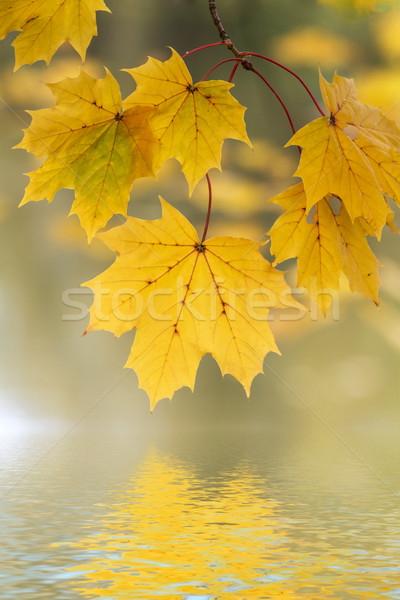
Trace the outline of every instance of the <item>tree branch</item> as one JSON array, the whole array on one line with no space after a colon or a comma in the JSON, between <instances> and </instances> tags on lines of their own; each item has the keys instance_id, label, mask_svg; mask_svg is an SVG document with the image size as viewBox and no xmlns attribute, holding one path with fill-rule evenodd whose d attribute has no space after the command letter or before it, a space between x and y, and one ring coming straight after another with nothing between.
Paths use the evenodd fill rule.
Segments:
<instances>
[{"instance_id":1,"label":"tree branch","mask_svg":"<svg viewBox=\"0 0 400 600\"><path fill-rule=\"evenodd\" d=\"M216 4L216 0L209 0L209 9L214 23L217 29L218 29L219 35L222 41L233 54L237 57L239 57L240 53L231 40L229 36L223 26L217 11Z\"/></svg>"}]
</instances>

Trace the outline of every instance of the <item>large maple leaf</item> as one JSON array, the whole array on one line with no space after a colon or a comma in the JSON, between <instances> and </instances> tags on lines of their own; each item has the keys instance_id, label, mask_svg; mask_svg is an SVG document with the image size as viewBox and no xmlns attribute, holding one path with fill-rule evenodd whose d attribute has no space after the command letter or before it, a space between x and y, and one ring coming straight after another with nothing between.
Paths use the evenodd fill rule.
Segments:
<instances>
[{"instance_id":1,"label":"large maple leaf","mask_svg":"<svg viewBox=\"0 0 400 600\"><path fill-rule=\"evenodd\" d=\"M3 39L10 31L22 31L13 43L16 60L15 69L24 64L30 64L42 59L49 63L51 58L56 51L65 41L69 41L84 61L87 48L93 36L97 34L96 17L96 11L110 11L102 0L0 0L0 39Z\"/></svg>"},{"instance_id":2,"label":"large maple leaf","mask_svg":"<svg viewBox=\"0 0 400 600\"><path fill-rule=\"evenodd\" d=\"M217 237L201 243L193 227L184 216L163 200L163 217L157 220L147 221L129 217L127 223L98 235L118 255L114 264L102 274L85 284L94 290L94 303L91 309L91 319L87 332L95 330L109 330L117 336L136 327L136 337L126 366L137 371L140 385L149 394L152 409L161 398L171 397L175 391L185 385L193 389L197 367L202 356L209 352L217 361L223 374L230 373L240 381L249 395L252 379L262 371L264 357L270 351L278 352L268 321L269 308L289 304L290 292L282 272L275 270L259 251L260 244L243 238Z\"/></svg>"},{"instance_id":3,"label":"large maple leaf","mask_svg":"<svg viewBox=\"0 0 400 600\"><path fill-rule=\"evenodd\" d=\"M56 191L63 187L75 189L76 195L71 211L79 216L82 225L86 230L90 241L95 232L106 224L110 217L117 212L126 215L130 189L135 178L154 175L153 166L155 148L159 146L148 125L148 119L154 108L149 106L127 106L121 98L118 84L108 70L105 78L98 80L81 71L80 76L49 85L58 102L53 107L30 112L32 121L21 143L16 147L24 148L38 157L46 157L44 164L32 173L21 204L46 198L51 201Z\"/></svg>"},{"instance_id":4,"label":"large maple leaf","mask_svg":"<svg viewBox=\"0 0 400 600\"><path fill-rule=\"evenodd\" d=\"M400 179L399 169L400 157L397 150L400 146L400 132L394 122L384 116L378 109L367 106L358 101L353 80L335 75L333 83L331 85L320 75L321 92L330 115L311 122L296 133L287 145L300 145L303 149L296 175L302 178L307 198L307 212L315 204L330 193L342 200L352 221L360 217L364 218L378 239L387 220L390 209L383 194L390 193L398 202L398 192L393 190L393 184L398 187Z\"/></svg>"},{"instance_id":5,"label":"large maple leaf","mask_svg":"<svg viewBox=\"0 0 400 600\"><path fill-rule=\"evenodd\" d=\"M300 183L269 200L281 205L286 210L277 220L270 231L271 241L271 252L275 257L274 265L296 256L298 260L298 286L304 286L309 292L312 299L316 301L325 315L331 303L333 295L340 288L340 277L342 273L347 277L351 290L360 292L378 304L378 289L379 285L378 268L379 264L367 243L363 226L359 221L352 223L343 204L336 215L330 204L331 196L327 196L317 203L311 222L307 219L306 198L303 184Z\"/></svg>"},{"instance_id":6,"label":"large maple leaf","mask_svg":"<svg viewBox=\"0 0 400 600\"><path fill-rule=\"evenodd\" d=\"M194 84L191 76L183 60L177 52L172 49L172 56L165 63L150 57L145 64L137 68L127 69L137 83L137 90L126 100L136 104L153 105L156 109L151 118L151 124L155 134L161 142L160 157L160 165L169 158L176 158L182 164L182 170L188 181L191 192L199 180L213 167L220 168L222 142L228 138L239 140L251 145L246 133L244 118L245 110L229 92L234 85L225 81L204 81Z\"/></svg>"}]
</instances>

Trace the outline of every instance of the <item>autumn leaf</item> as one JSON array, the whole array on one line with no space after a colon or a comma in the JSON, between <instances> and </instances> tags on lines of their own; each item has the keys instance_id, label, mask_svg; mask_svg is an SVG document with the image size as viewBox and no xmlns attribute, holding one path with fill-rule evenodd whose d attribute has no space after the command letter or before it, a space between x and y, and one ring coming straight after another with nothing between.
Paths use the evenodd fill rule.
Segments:
<instances>
[{"instance_id":1,"label":"autumn leaf","mask_svg":"<svg viewBox=\"0 0 400 600\"><path fill-rule=\"evenodd\" d=\"M321 75L320 80L322 94L330 116L320 118L311 122L296 133L287 145L300 145L303 149L299 166L295 174L302 178L307 198L307 211L325 196L332 194L341 199L352 221L360 217L364 218L378 239L386 222L390 209L382 193L387 193L390 185L384 172L396 172L394 179L398 178L398 155L396 150L400 145L400 133L395 123L382 115L379 110L358 102L353 80L335 75L333 83L329 84ZM376 151L385 152L385 160L378 161L374 156Z\"/></svg>"},{"instance_id":2,"label":"autumn leaf","mask_svg":"<svg viewBox=\"0 0 400 600\"><path fill-rule=\"evenodd\" d=\"M303 184L299 183L271 199L270 202L275 202L284 208L285 212L277 219L269 233L271 237L271 252L275 257L274 265L296 256L298 260L298 287L304 286L309 292L312 299L317 302L325 315L332 301L333 294L339 290L340 275L343 273L348 279L351 290L360 292L378 304L378 289L379 285L378 270L379 264L366 242L364 229L359 221L352 223L343 204L336 215L331 205L332 196L327 196L316 204L311 224L307 218L306 197Z\"/></svg>"},{"instance_id":3,"label":"autumn leaf","mask_svg":"<svg viewBox=\"0 0 400 600\"><path fill-rule=\"evenodd\" d=\"M400 205L400 155L395 149L385 145L377 146L371 143L368 138L360 137L358 144L365 155L368 159L381 188L385 194L395 200L398 205Z\"/></svg>"},{"instance_id":4,"label":"autumn leaf","mask_svg":"<svg viewBox=\"0 0 400 600\"><path fill-rule=\"evenodd\" d=\"M136 328L136 336L126 367L136 370L140 385L149 394L152 409L161 398L170 397L182 386L193 388L198 365L202 356L209 352L217 361L223 374L229 373L241 381L248 395L253 378L262 371L264 357L270 351L279 352L268 323L269 308L290 304L290 290L284 280L283 273L274 269L259 253L260 244L243 238L217 237L201 243L193 227L184 216L162 199L163 217L157 220L147 221L129 217L126 224L98 235L117 255L115 262L108 270L85 284L94 290L94 299L88 331L107 330L118 336L127 331Z\"/></svg>"},{"instance_id":5,"label":"autumn leaf","mask_svg":"<svg viewBox=\"0 0 400 600\"><path fill-rule=\"evenodd\" d=\"M225 81L204 81L194 84L190 74L183 60L177 52L172 49L172 56L165 63L150 57L147 63L137 68L127 69L137 83L137 89L126 101L135 104L153 105L156 109L151 118L151 125L156 136L161 141L160 165L169 158L175 158L181 163L183 172L188 182L191 193L199 180L213 167L220 168L221 148L224 140L228 138L239 140L251 145L246 133L244 118L245 108L238 103L229 92L234 85Z\"/></svg>"},{"instance_id":6,"label":"autumn leaf","mask_svg":"<svg viewBox=\"0 0 400 600\"><path fill-rule=\"evenodd\" d=\"M42 166L30 174L30 180L21 204L46 198L51 202L56 191L63 187L75 189L76 195L71 212L78 215L90 241L97 230L104 226L114 213L126 214L132 182L139 177L154 176L153 165L155 149L159 146L148 125L148 119L154 108L145 105L127 107L121 99L118 84L108 70L105 78L98 80L81 71L80 76L49 85L58 102L53 107L30 112L32 121L21 143L16 147L24 148L38 157L47 158Z\"/></svg>"},{"instance_id":7,"label":"autumn leaf","mask_svg":"<svg viewBox=\"0 0 400 600\"><path fill-rule=\"evenodd\" d=\"M96 11L110 11L102 0L0 0L0 39L3 39L10 31L21 31L13 43L16 59L15 70L24 64L30 64L42 59L48 63L56 51L65 41L69 41L84 61L87 48L93 36L97 35L96 16Z\"/></svg>"},{"instance_id":8,"label":"autumn leaf","mask_svg":"<svg viewBox=\"0 0 400 600\"><path fill-rule=\"evenodd\" d=\"M348 126L353 126L357 128L358 134L371 139L375 144L400 147L400 132L395 122L382 114L379 108L369 106L358 101L354 80L334 74L333 83L328 83L320 73L320 81L321 93L334 125L343 130Z\"/></svg>"}]
</instances>

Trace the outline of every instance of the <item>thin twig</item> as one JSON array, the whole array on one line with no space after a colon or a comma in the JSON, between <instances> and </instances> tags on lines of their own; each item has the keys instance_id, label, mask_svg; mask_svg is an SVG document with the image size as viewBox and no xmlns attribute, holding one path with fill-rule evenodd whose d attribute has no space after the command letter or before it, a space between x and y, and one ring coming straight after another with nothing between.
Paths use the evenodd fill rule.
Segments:
<instances>
[{"instance_id":1,"label":"thin twig","mask_svg":"<svg viewBox=\"0 0 400 600\"><path fill-rule=\"evenodd\" d=\"M258 57L271 63L285 70L298 79L310 96L316 107L322 116L326 116L313 95L303 80L294 72L280 63L260 54L252 52L240 52L234 45L224 27L218 14L216 6L216 0L209 0L209 9L214 23L219 33L219 35L222 41L227 47L236 57L241 59L242 66L247 70L253 70L251 62L247 58L247 56L251 56ZM237 67L236 67L233 72L234 73Z\"/></svg>"},{"instance_id":2,"label":"thin twig","mask_svg":"<svg viewBox=\"0 0 400 600\"><path fill-rule=\"evenodd\" d=\"M209 0L209 8L213 21L215 25L218 30L220 37L222 41L233 54L237 57L241 54L240 53L231 40L224 27L223 26L217 11L216 4L216 0Z\"/></svg>"}]
</instances>

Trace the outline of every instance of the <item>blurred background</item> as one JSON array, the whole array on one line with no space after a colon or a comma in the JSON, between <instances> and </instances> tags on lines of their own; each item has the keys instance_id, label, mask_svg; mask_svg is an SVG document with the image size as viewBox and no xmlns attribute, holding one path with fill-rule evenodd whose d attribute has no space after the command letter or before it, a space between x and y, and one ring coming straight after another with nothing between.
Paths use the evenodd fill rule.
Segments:
<instances>
[{"instance_id":1,"label":"blurred background","mask_svg":"<svg viewBox=\"0 0 400 600\"><path fill-rule=\"evenodd\" d=\"M89 319L76 320L77 310L62 303L65 290L76 289L73 299L91 306L90 290L76 288L112 264L114 254L95 239L89 248L76 216L67 217L74 197L71 190L58 191L53 202L30 203L18 209L29 172L39 164L23 150L15 149L31 119L25 111L52 105L52 96L45 84L78 74L80 59L67 44L60 48L47 69L43 63L23 67L13 74L13 33L0 43L0 433L2 457L2 489L23 505L25 494L58 485L54 498L63 498L64 516L55 518L54 527L46 542L72 538L81 516L71 517L76 502L93 516L93 506L109 489L119 489L147 456L141 476L147 499L156 498L145 473L184 472L201 486L205 473L217 478L215 464L225 465L221 472L232 472L245 457L258 466L251 484L259 492L261 479L270 478L274 500L307 506L306 512L287 513L284 522L309 523L317 506L324 507L321 523L335 510L335 490L354 495L341 531L349 531L362 495L371 511L388 502L393 520L398 508L400 441L400 239L386 228L381 243L369 242L381 263L381 307L344 289L339 301L339 320L312 313L306 297L307 315L299 321L274 320L272 324L282 356L267 355L264 374L255 379L249 401L239 383L229 376L222 379L217 364L208 356L201 361L194 392L179 390L172 401L162 400L151 415L147 395L139 389L135 373L123 369L134 337L133 332L118 339L103 331L81 337ZM265 54L299 73L319 100L318 67L328 80L335 72L355 79L360 101L381 107L400 124L400 17L399 4L388 10L359 15L344 3L312 0L219 0L218 8L225 27L238 48ZM211 171L215 199L209 234L241 236L266 240L266 233L281 210L265 201L291 184L298 157L296 148L282 149L292 134L279 103L256 76L239 68L232 94L247 107L246 122L254 150L233 141L224 142L222 158L223 172ZM165 61L171 45L180 53L218 40L205 0L106 1L113 14L98 13L98 34L89 47L85 69L100 78L107 66L120 83L123 97L133 91L132 77L120 70L143 64L149 55ZM160 217L159 194L185 214L201 232L207 208L207 190L201 181L191 199L178 163L169 160L160 171L158 182L146 178L134 183L128 214L145 218ZM283 98L298 129L319 114L295 78L262 60L256 65ZM195 81L229 53L220 46L188 56L187 63ZM295 286L295 262L280 265ZM221 66L212 76L229 78L230 64ZM400 539L390 528L380 530L385 539ZM118 518L128 510L126 498L119 501ZM327 567L313 562L310 577ZM59 583L58 598L70 597ZM49 505L38 509L45 520ZM265 466L271 458L274 467L270 473ZM319 489L309 506L313 486ZM383 597L396 598L394 588ZM300 546L306 535L303 530L297 542ZM376 521L369 533L377 536ZM141 525L149 527L148 514ZM97 542L104 544L104 531Z\"/></svg>"}]
</instances>

